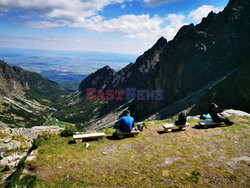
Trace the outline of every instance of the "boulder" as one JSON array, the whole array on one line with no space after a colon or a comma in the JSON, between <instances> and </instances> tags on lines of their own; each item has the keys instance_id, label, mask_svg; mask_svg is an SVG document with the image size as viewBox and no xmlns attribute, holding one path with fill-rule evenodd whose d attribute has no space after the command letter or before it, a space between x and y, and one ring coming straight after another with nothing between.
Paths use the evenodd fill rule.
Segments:
<instances>
[{"instance_id":1,"label":"boulder","mask_svg":"<svg viewBox=\"0 0 250 188\"><path fill-rule=\"evenodd\" d=\"M248 116L249 118L250 114L248 113L243 111L237 110L229 109L224 111L221 113L221 114L226 117L228 117L233 115L240 116Z\"/></svg>"}]
</instances>

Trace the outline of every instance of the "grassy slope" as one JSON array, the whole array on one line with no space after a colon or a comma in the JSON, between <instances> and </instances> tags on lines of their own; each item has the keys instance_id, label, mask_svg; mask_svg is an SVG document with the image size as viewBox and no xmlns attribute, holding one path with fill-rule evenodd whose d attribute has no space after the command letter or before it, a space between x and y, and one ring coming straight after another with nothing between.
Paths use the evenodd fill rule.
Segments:
<instances>
[{"instance_id":1,"label":"grassy slope","mask_svg":"<svg viewBox=\"0 0 250 188\"><path fill-rule=\"evenodd\" d=\"M44 140L38 150L38 159L30 164L36 169L31 173L36 174L38 178L37 187L82 187L86 186L95 187L116 187L120 186L125 187L177 187L181 186L190 187L209 187L213 186L226 187L245 187L249 186L249 162L241 160L237 161L240 156L249 156L249 132L250 118L244 117L230 117L237 123L229 127L221 127L206 129L197 129L191 128L196 124L197 120L192 119L188 121L192 124L184 131L159 134L158 131L162 131L162 124L166 122L172 122L175 120L169 120L150 122L146 123L147 129L135 138L128 138L120 140L110 140L108 137L100 141L95 141L87 142L91 145L86 149L85 143L79 144L67 144L73 138L62 138L58 136L54 136L47 140Z\"/></svg>"},{"instance_id":2,"label":"grassy slope","mask_svg":"<svg viewBox=\"0 0 250 188\"><path fill-rule=\"evenodd\" d=\"M98 116L99 111L97 110L100 109L106 104L107 104L107 101L94 101L82 100L82 101L76 104L71 106L63 107L63 110L54 112L53 115L53 116L61 121L68 122L75 124L76 124L79 130L82 130L83 127L87 126L92 119ZM67 104L70 102L66 100L64 101L67 101L63 103L63 105ZM73 99L70 100L74 100L74 97Z\"/></svg>"}]
</instances>

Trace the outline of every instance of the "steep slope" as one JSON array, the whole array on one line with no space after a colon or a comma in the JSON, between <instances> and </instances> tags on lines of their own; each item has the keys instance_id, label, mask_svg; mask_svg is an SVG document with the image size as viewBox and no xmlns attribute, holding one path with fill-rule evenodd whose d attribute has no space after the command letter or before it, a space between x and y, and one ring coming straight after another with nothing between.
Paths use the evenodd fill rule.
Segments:
<instances>
[{"instance_id":1,"label":"steep slope","mask_svg":"<svg viewBox=\"0 0 250 188\"><path fill-rule=\"evenodd\" d=\"M249 1L239 0L231 0L223 12L218 14L210 13L207 18L204 18L200 24L196 26L192 25L182 27L173 40L168 43L168 47L162 55L162 59L154 71L147 76L144 86L150 89L162 89L164 93L163 101L135 101L130 107L137 120L167 107L175 102L184 98L190 95L211 82L217 80L238 68L238 73L233 74L231 78L226 79L227 84L222 82L213 89L217 94L216 96L211 93L207 93L206 97L201 101L202 105L202 110L195 110L196 113L203 111L208 108L209 102L214 101L220 105L233 106L243 110L250 109L245 96L249 96L249 92L247 84L249 81L247 76L241 76L241 71L247 68L247 60L249 63L249 57L246 56L249 50L249 9L250 5ZM170 111L169 115L179 112L173 106ZM241 94L237 94L242 90L246 90ZM245 57L245 62L243 65L243 57ZM197 103L189 104L189 107ZM235 96L237 101L232 100ZM205 106L204 100L208 101Z\"/></svg>"},{"instance_id":2,"label":"steep slope","mask_svg":"<svg viewBox=\"0 0 250 188\"><path fill-rule=\"evenodd\" d=\"M235 109L240 109L249 112L250 106L250 78L249 74L250 70L250 66L249 62L244 62L240 67L218 84L208 89L197 105L192 109L190 113L192 114L196 114L198 112L207 112L207 109L210 104L214 101L218 101L218 104L222 106L226 109L232 108Z\"/></svg>"},{"instance_id":3,"label":"steep slope","mask_svg":"<svg viewBox=\"0 0 250 188\"><path fill-rule=\"evenodd\" d=\"M125 67L125 68L121 70L115 75L115 79L110 82L107 88L125 89L126 88L138 87L143 84L146 75L150 73L155 67L160 60L161 53L166 49L168 44L166 39L162 36L153 46L153 47L146 51L143 55L139 56L134 64L130 64Z\"/></svg>"},{"instance_id":4,"label":"steep slope","mask_svg":"<svg viewBox=\"0 0 250 188\"><path fill-rule=\"evenodd\" d=\"M40 76L39 74L26 71L21 68L17 67L11 67L6 63L0 60L0 113L0 122L1 122L13 127L20 126L30 127L36 125L40 125L44 123L49 112L56 110L53 108L60 108L58 101L61 95L67 94L68 92L57 84Z\"/></svg>"}]
</instances>

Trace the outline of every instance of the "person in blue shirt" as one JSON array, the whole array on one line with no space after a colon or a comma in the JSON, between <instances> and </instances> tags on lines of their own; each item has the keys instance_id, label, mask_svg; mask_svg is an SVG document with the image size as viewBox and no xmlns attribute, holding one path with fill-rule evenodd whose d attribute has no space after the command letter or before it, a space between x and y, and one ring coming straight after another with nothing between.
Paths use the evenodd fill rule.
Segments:
<instances>
[{"instance_id":1,"label":"person in blue shirt","mask_svg":"<svg viewBox=\"0 0 250 188\"><path fill-rule=\"evenodd\" d=\"M212 117L208 114L202 114L200 117L200 119L212 119Z\"/></svg>"},{"instance_id":2,"label":"person in blue shirt","mask_svg":"<svg viewBox=\"0 0 250 188\"><path fill-rule=\"evenodd\" d=\"M134 118L130 116L130 111L128 110L125 111L125 116L123 116L120 120L120 130L123 132L131 132L133 127L134 127L135 124L134 119Z\"/></svg>"}]
</instances>

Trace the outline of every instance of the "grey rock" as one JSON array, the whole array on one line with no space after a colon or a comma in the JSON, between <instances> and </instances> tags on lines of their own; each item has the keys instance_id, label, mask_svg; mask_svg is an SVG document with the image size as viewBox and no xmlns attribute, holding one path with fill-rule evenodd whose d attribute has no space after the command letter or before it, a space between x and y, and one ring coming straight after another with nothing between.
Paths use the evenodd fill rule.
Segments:
<instances>
[{"instance_id":1,"label":"grey rock","mask_svg":"<svg viewBox=\"0 0 250 188\"><path fill-rule=\"evenodd\" d=\"M6 134L17 135L17 136L21 136L27 140L27 141L31 141L35 140L38 136L40 134L46 132L59 132L63 130L64 129L57 126L34 126L36 127L28 128L8 128L0 130L2 132Z\"/></svg>"},{"instance_id":2,"label":"grey rock","mask_svg":"<svg viewBox=\"0 0 250 188\"><path fill-rule=\"evenodd\" d=\"M7 144L0 144L0 152L5 152L9 150L9 145Z\"/></svg>"},{"instance_id":3,"label":"grey rock","mask_svg":"<svg viewBox=\"0 0 250 188\"><path fill-rule=\"evenodd\" d=\"M15 152L17 153L14 153L11 155L4 158L0 161L0 164L4 166L6 165L10 167L10 168L14 166L13 165L19 162L21 158L22 159L26 154L27 156L27 152L19 153Z\"/></svg>"},{"instance_id":4,"label":"grey rock","mask_svg":"<svg viewBox=\"0 0 250 188\"><path fill-rule=\"evenodd\" d=\"M4 140L4 143L8 143L13 139L11 138L6 138L8 139Z\"/></svg>"},{"instance_id":5,"label":"grey rock","mask_svg":"<svg viewBox=\"0 0 250 188\"><path fill-rule=\"evenodd\" d=\"M27 161L31 161L36 159L38 157L34 156L28 156L26 160Z\"/></svg>"},{"instance_id":6,"label":"grey rock","mask_svg":"<svg viewBox=\"0 0 250 188\"><path fill-rule=\"evenodd\" d=\"M30 172L28 170L24 169L22 173L24 174L28 174Z\"/></svg>"},{"instance_id":7,"label":"grey rock","mask_svg":"<svg viewBox=\"0 0 250 188\"><path fill-rule=\"evenodd\" d=\"M18 164L20 160L16 161L14 161L10 163L7 164L7 166L11 169L15 168Z\"/></svg>"},{"instance_id":8,"label":"grey rock","mask_svg":"<svg viewBox=\"0 0 250 188\"><path fill-rule=\"evenodd\" d=\"M4 183L10 175L15 171L11 171L13 172L9 174L4 174L1 178L0 183Z\"/></svg>"},{"instance_id":9,"label":"grey rock","mask_svg":"<svg viewBox=\"0 0 250 188\"><path fill-rule=\"evenodd\" d=\"M233 115L240 116L248 116L249 118L250 114L239 110L228 109L228 110L223 111L221 114L224 116L228 117Z\"/></svg>"}]
</instances>

